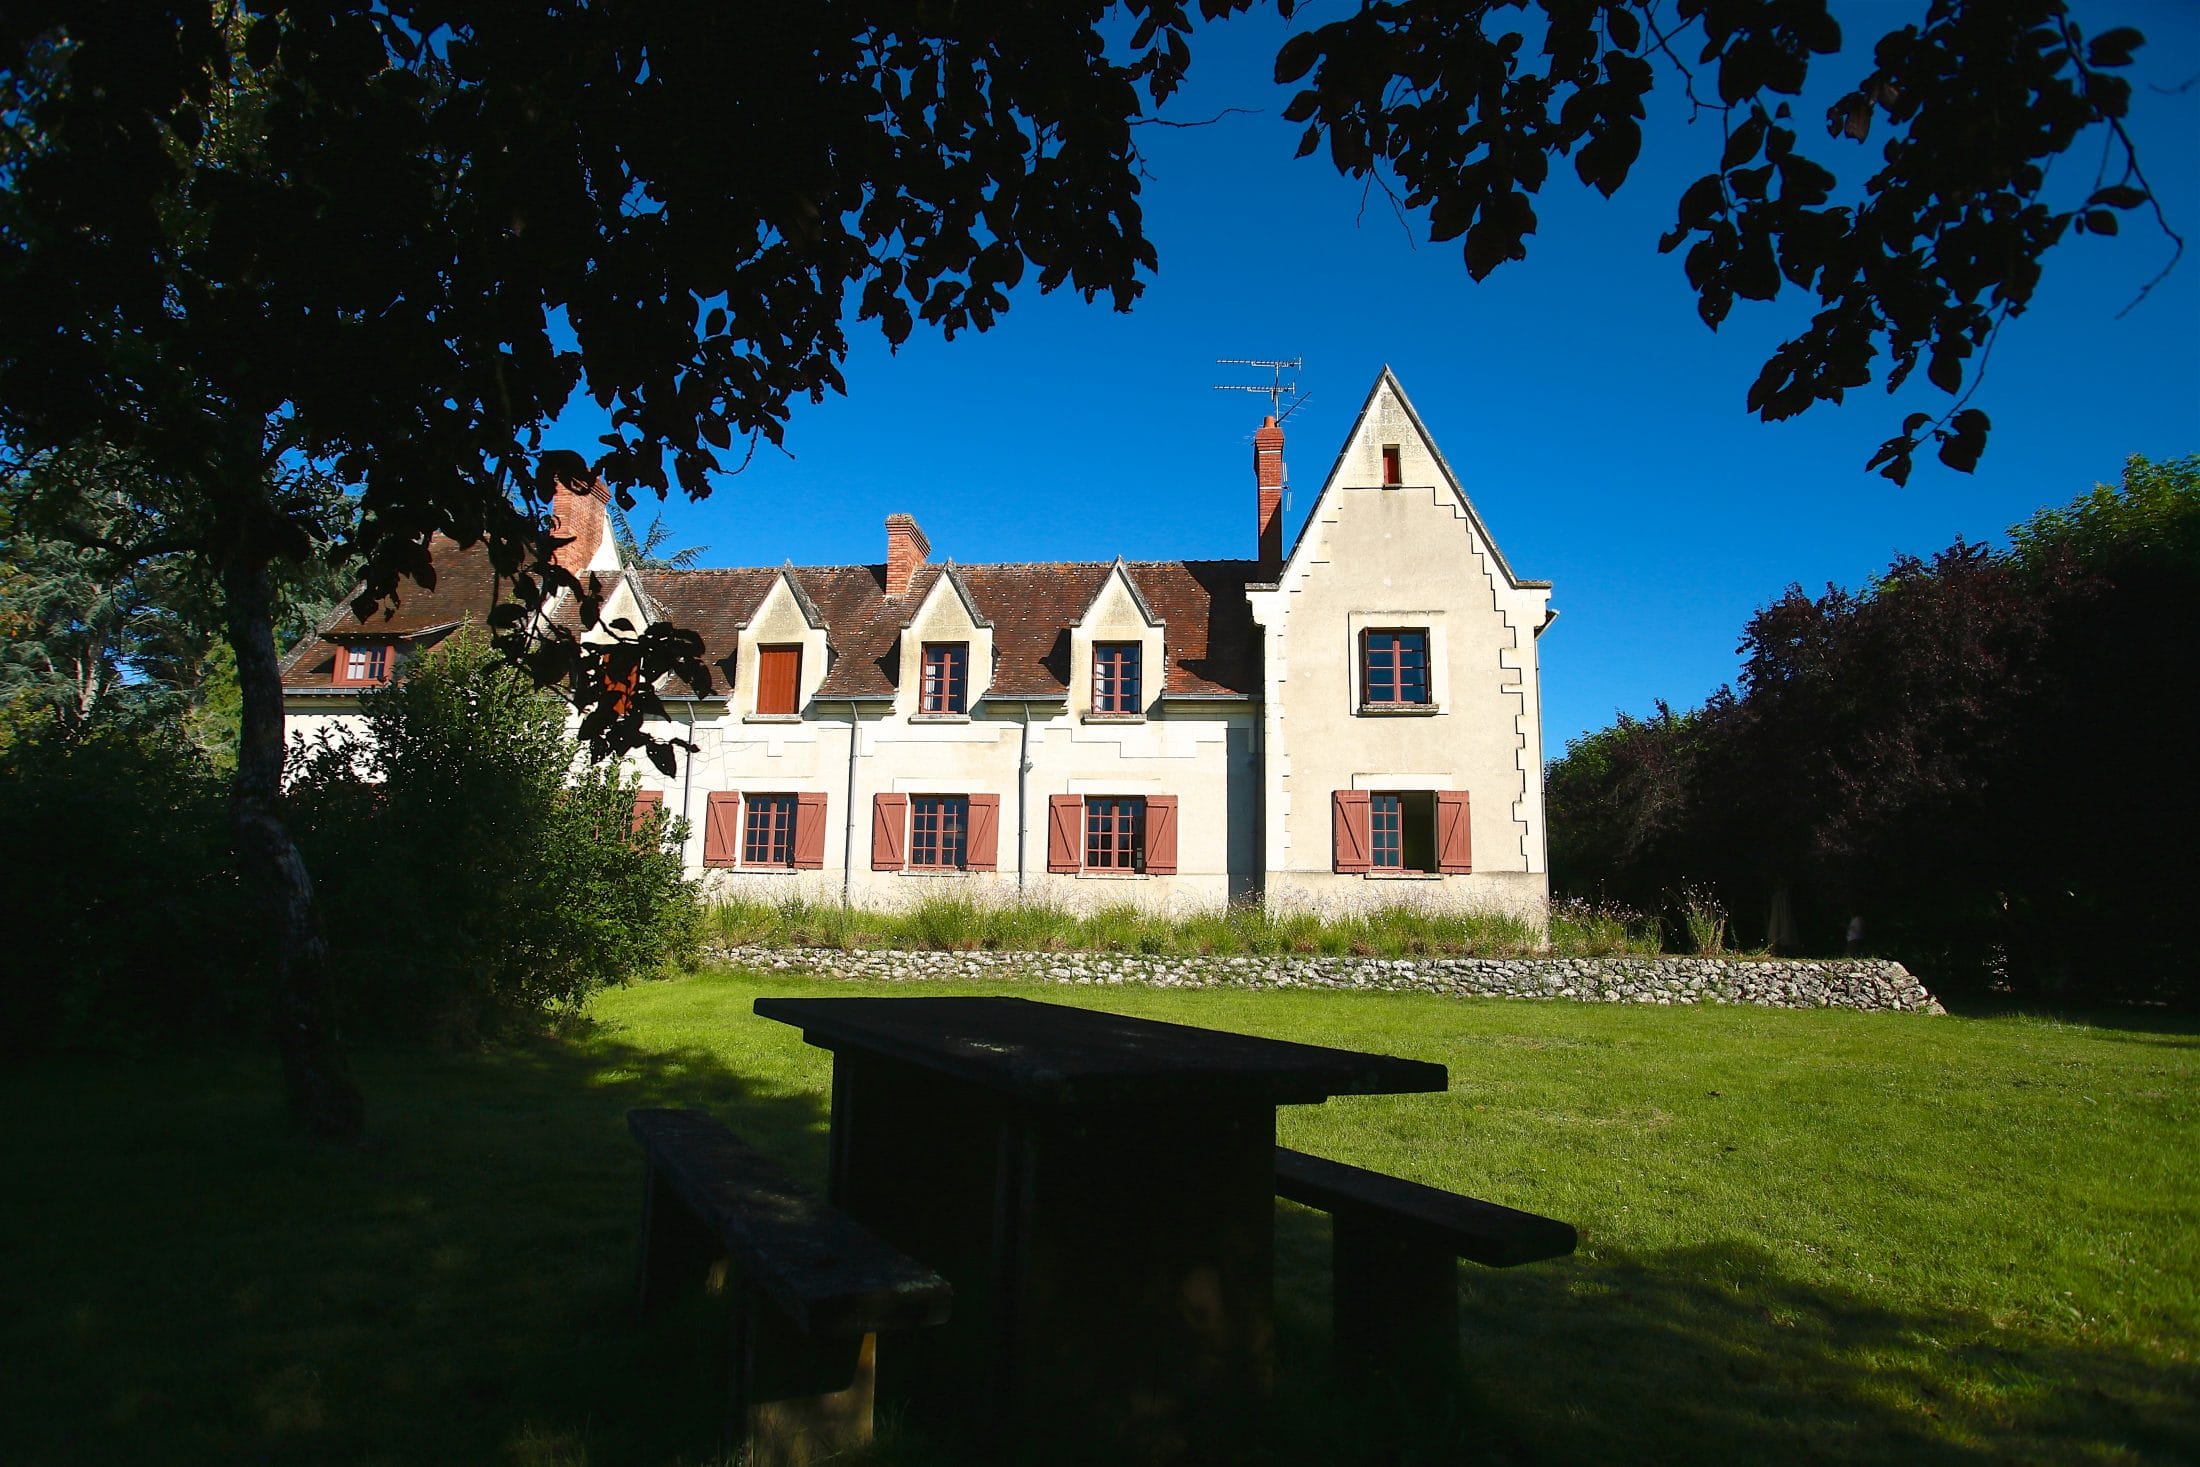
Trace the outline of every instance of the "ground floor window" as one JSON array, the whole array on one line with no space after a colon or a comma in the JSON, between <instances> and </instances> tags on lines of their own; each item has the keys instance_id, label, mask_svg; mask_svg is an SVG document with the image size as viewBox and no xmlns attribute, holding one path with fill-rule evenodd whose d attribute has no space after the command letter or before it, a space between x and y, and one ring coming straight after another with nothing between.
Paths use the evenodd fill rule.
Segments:
<instances>
[{"instance_id":1,"label":"ground floor window","mask_svg":"<svg viewBox=\"0 0 2200 1467\"><path fill-rule=\"evenodd\" d=\"M1437 870L1435 794L1424 792L1373 793L1369 798L1370 864L1373 869L1406 872L1433 872Z\"/></svg>"},{"instance_id":2,"label":"ground floor window","mask_svg":"<svg viewBox=\"0 0 2200 1467\"><path fill-rule=\"evenodd\" d=\"M909 864L912 869L962 869L966 865L969 801L961 797L918 796L911 799L911 823Z\"/></svg>"},{"instance_id":3,"label":"ground floor window","mask_svg":"<svg viewBox=\"0 0 2200 1467\"><path fill-rule=\"evenodd\" d=\"M1146 802L1143 798L1093 797L1086 800L1084 867L1096 870L1138 871L1144 869Z\"/></svg>"},{"instance_id":4,"label":"ground floor window","mask_svg":"<svg viewBox=\"0 0 2200 1467\"><path fill-rule=\"evenodd\" d=\"M793 866L796 798L789 795L749 795L744 802L743 845L742 863L749 866Z\"/></svg>"}]
</instances>

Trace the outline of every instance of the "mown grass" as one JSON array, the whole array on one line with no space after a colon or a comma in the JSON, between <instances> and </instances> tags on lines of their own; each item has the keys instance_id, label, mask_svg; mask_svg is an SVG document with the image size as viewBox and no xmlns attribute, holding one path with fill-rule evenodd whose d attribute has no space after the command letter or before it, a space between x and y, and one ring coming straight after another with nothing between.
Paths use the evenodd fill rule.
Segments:
<instances>
[{"instance_id":1,"label":"mown grass","mask_svg":"<svg viewBox=\"0 0 2200 1467\"><path fill-rule=\"evenodd\" d=\"M1277 1423L1245 1456L1280 1466L1422 1462L2188 1462L2200 1458L2200 1088L2200 1038L2190 1025L1467 1001L1405 995L1050 989L1048 1000L1435 1060L1451 1069L1446 1094L1348 1099L1279 1113L1286 1143L1574 1221L1583 1240L1575 1257L1506 1272L1462 1269L1466 1405L1457 1420L1413 1422L1326 1392L1326 1220L1281 1206ZM628 1312L640 1173L622 1112L640 1103L700 1104L814 1180L824 1164L830 1057L748 1011L759 994L902 991L719 971L603 994L586 1031L488 1054L364 1053L359 1064L374 1102L372 1150L336 1153L297 1139L280 1118L272 1063L261 1056L45 1060L0 1076L8 1202L1 1210L0 1458L12 1463L203 1462L646 1464L712 1461L724 1319L704 1306L645 1329ZM900 1467L960 1461L952 1446L899 1438L866 1459Z\"/></svg>"},{"instance_id":2,"label":"mown grass","mask_svg":"<svg viewBox=\"0 0 2200 1467\"><path fill-rule=\"evenodd\" d=\"M1306 911L1270 913L1258 905L1242 904L1187 914L1156 913L1123 903L1082 914L1038 900L990 903L937 895L896 913L797 900L720 899L711 909L706 929L725 946L1017 951L1109 951L1158 955L1482 956L1655 954L1661 950L1656 924L1633 913L1576 902L1554 903L1548 930L1508 913L1393 905L1333 918Z\"/></svg>"}]
</instances>

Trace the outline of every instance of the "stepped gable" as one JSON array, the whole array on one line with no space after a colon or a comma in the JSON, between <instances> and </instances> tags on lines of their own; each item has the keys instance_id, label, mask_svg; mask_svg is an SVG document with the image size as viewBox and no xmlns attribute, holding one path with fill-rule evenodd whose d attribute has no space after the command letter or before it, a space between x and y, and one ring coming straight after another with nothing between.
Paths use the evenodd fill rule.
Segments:
<instances>
[{"instance_id":1,"label":"stepped gable","mask_svg":"<svg viewBox=\"0 0 2200 1467\"><path fill-rule=\"evenodd\" d=\"M1256 632L1243 591L1259 570L1253 560L1128 562L1125 569L1154 615L1165 621L1168 663L1165 693L1237 697L1257 693ZM1070 631L1113 566L1111 562L958 565L954 568L992 628L997 662L989 697L1060 698L1067 693ZM789 568L824 622L835 663L816 693L819 700L889 698L895 693L900 635L947 566L927 563L915 567L903 597L886 596L886 565ZM661 618L701 633L720 696L730 687L741 624L752 616L782 571L759 567L717 570L630 572ZM662 691L684 697L690 690L670 679Z\"/></svg>"},{"instance_id":2,"label":"stepped gable","mask_svg":"<svg viewBox=\"0 0 2200 1467\"><path fill-rule=\"evenodd\" d=\"M430 543L430 553L437 584L431 589L401 578L393 597L363 619L356 616L348 602L341 604L286 656L281 665L282 682L286 688L323 688L332 686L338 646L343 643L405 641L420 645L431 644L466 620L484 625L505 584L492 567L485 543L462 547L439 533Z\"/></svg>"}]
</instances>

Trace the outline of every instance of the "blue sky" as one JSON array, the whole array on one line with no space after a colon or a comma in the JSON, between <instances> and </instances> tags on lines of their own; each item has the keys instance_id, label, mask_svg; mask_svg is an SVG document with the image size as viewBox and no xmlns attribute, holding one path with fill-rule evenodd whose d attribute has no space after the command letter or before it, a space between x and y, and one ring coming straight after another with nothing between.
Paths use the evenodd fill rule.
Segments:
<instances>
[{"instance_id":1,"label":"blue sky","mask_svg":"<svg viewBox=\"0 0 2200 1467\"><path fill-rule=\"evenodd\" d=\"M2195 241L2185 262L2137 311L2116 315L2167 258L2170 245L2132 214L2115 240L2073 236L2052 253L2032 310L2003 333L1977 399L1996 425L1979 472L1963 477L1926 460L1902 490L1862 468L1912 407L1940 411L1948 399L1922 383L1890 399L1876 386L1786 424L1761 425L1742 408L1748 383L1803 307L1740 303L1716 336L1698 321L1678 257L1655 253L1682 189L1717 158L1717 120L1685 125L1685 103L1654 98L1646 154L1618 198L1606 202L1555 168L1528 257L1474 284L1452 245L1432 245L1318 157L1300 160L1268 68L1287 27L1269 13L1240 18L1195 37L1192 82L1163 115L1196 120L1232 106L1265 110L1198 129L1145 128L1147 230L1161 265L1130 314L1025 288L993 331L945 342L921 330L896 355L866 329L855 333L845 396L796 406L783 455L767 447L703 503L665 506L675 545L707 544L706 565L882 560L884 515L915 514L941 558L983 561L1244 556L1254 551L1250 435L1265 402L1211 384L1255 378L1214 358L1303 356L1310 399L1288 423L1293 535L1378 370L1390 363L1519 574L1552 580L1560 619L1542 639L1547 749L1662 699L1687 707L1733 676L1742 623L1788 584L1859 583L1901 551L1927 553L1960 535L1978 540L2118 474L2127 454L2164 458L2200 451L2200 89L2163 93L2200 73L2200 7L2117 0L2076 7L2088 33L2134 23L2149 37L2134 66L2133 136L2173 224ZM1855 3L1840 10L1850 51L1819 66L1797 111L1805 148L1849 179L1878 153L1825 140L1815 119L1864 67L1870 41L1923 6ZM2098 158L2064 158L2056 183L2082 196ZM597 429L587 409L570 412L560 435L583 447ZM1342 13L1335 0L1304 7L1302 26Z\"/></svg>"}]
</instances>

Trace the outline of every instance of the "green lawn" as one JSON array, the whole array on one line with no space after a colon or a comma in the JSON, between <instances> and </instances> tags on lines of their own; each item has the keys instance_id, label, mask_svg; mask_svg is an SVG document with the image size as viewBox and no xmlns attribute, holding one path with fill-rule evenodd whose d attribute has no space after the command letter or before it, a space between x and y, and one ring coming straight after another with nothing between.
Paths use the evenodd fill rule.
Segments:
<instances>
[{"instance_id":1,"label":"green lawn","mask_svg":"<svg viewBox=\"0 0 2200 1467\"><path fill-rule=\"evenodd\" d=\"M2200 1459L2200 1040L2189 1025L1465 1001L1402 995L1047 989L1046 999L1436 1060L1451 1067L1447 1095L1344 1100L1282 1112L1287 1143L1570 1219L1584 1238L1575 1258L1502 1273L1463 1269L1469 1379L1463 1420L1417 1424L1401 1457L1387 1415L1323 1395L1324 1220L1291 1207L1281 1213L1279 1426L1255 1454L1276 1462L2189 1461ZM295 1140L278 1115L272 1065L258 1056L45 1060L0 1076L7 1202L0 1209L0 1462L664 1463L711 1460L719 1320L701 1307L644 1331L627 1316L639 1169L621 1114L638 1102L700 1104L813 1177L823 1165L827 1056L748 1011L760 993L865 991L719 973L640 986L600 998L591 1032L481 1056L379 1050L360 1056L378 1144L358 1155ZM876 1455L888 1462L954 1460L906 1440Z\"/></svg>"}]
</instances>

